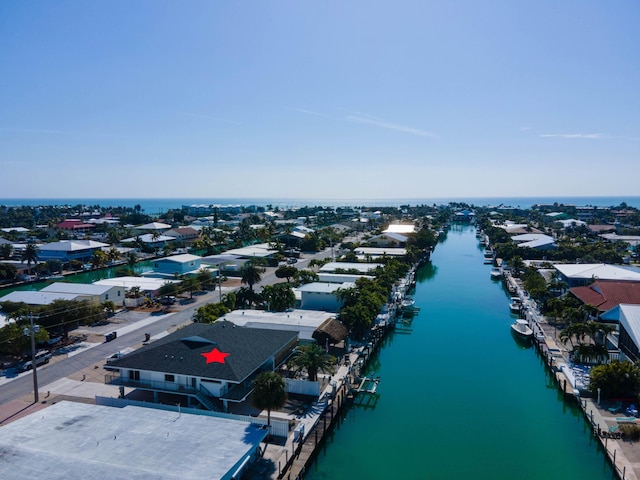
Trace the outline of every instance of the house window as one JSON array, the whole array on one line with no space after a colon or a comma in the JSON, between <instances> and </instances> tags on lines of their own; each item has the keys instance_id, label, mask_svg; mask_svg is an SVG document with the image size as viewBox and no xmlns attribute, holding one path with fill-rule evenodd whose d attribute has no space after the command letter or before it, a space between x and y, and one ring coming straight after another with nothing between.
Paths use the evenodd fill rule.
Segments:
<instances>
[{"instance_id":1,"label":"house window","mask_svg":"<svg viewBox=\"0 0 640 480\"><path fill-rule=\"evenodd\" d=\"M175 382L175 376L170 374L165 374L165 381L168 382Z\"/></svg>"},{"instance_id":2,"label":"house window","mask_svg":"<svg viewBox=\"0 0 640 480\"><path fill-rule=\"evenodd\" d=\"M105 299L105 300L109 300L109 294L106 294Z\"/></svg>"},{"instance_id":3,"label":"house window","mask_svg":"<svg viewBox=\"0 0 640 480\"><path fill-rule=\"evenodd\" d=\"M136 370L129 370L129 379L132 380L139 381L140 379L140 372Z\"/></svg>"},{"instance_id":4,"label":"house window","mask_svg":"<svg viewBox=\"0 0 640 480\"><path fill-rule=\"evenodd\" d=\"M116 296L120 297L121 295L121 291L118 290L117 294L118 292L118 295Z\"/></svg>"}]
</instances>

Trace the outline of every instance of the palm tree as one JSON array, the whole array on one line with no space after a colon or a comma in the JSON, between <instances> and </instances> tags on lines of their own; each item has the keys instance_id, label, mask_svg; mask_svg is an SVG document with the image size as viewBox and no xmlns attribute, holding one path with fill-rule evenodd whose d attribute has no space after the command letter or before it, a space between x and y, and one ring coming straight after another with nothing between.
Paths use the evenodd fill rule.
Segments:
<instances>
[{"instance_id":1,"label":"palm tree","mask_svg":"<svg viewBox=\"0 0 640 480\"><path fill-rule=\"evenodd\" d=\"M247 284L252 293L253 291L253 286L257 283L262 279L262 269L250 263L242 269L242 273L241 284Z\"/></svg>"},{"instance_id":2,"label":"palm tree","mask_svg":"<svg viewBox=\"0 0 640 480\"><path fill-rule=\"evenodd\" d=\"M131 269L135 274L135 266L137 262L138 258L135 252L131 251L130 251L127 256L127 264Z\"/></svg>"},{"instance_id":3,"label":"palm tree","mask_svg":"<svg viewBox=\"0 0 640 480\"><path fill-rule=\"evenodd\" d=\"M11 243L8 243L0 245L0 256L4 259L10 259L13 254L13 247Z\"/></svg>"},{"instance_id":4,"label":"palm tree","mask_svg":"<svg viewBox=\"0 0 640 480\"><path fill-rule=\"evenodd\" d=\"M300 346L295 354L289 362L296 370L306 370L308 375L309 381L316 381L318 371L325 373L333 373L336 360L334 356L327 354L324 349L315 344L304 346Z\"/></svg>"},{"instance_id":5,"label":"palm tree","mask_svg":"<svg viewBox=\"0 0 640 480\"><path fill-rule=\"evenodd\" d=\"M268 431L270 431L270 414L272 409L281 408L285 404L287 397L285 386L285 382L282 376L276 372L272 371L266 371L259 374L253 382L254 391L252 397L252 402L255 407L261 410L267 409Z\"/></svg>"},{"instance_id":6,"label":"palm tree","mask_svg":"<svg viewBox=\"0 0 640 480\"><path fill-rule=\"evenodd\" d=\"M115 247L111 247L108 251L107 254L109 262L113 264L114 263L122 257L122 255L119 250Z\"/></svg>"},{"instance_id":7,"label":"palm tree","mask_svg":"<svg viewBox=\"0 0 640 480\"><path fill-rule=\"evenodd\" d=\"M616 331L616 327L609 324L605 324L594 321L588 321L585 325L585 331L587 335L591 338L595 345L604 345L607 335L612 332Z\"/></svg>"},{"instance_id":8,"label":"palm tree","mask_svg":"<svg viewBox=\"0 0 640 480\"><path fill-rule=\"evenodd\" d=\"M31 271L30 267L31 263L37 263L38 257L38 248L34 242L28 242L25 247L24 251L22 252L21 259L22 262L26 261L28 266L28 274L31 275Z\"/></svg>"},{"instance_id":9,"label":"palm tree","mask_svg":"<svg viewBox=\"0 0 640 480\"><path fill-rule=\"evenodd\" d=\"M108 256L104 251L100 250L95 250L93 253L92 257L92 261L94 268L99 268L104 267L108 259Z\"/></svg>"}]
</instances>

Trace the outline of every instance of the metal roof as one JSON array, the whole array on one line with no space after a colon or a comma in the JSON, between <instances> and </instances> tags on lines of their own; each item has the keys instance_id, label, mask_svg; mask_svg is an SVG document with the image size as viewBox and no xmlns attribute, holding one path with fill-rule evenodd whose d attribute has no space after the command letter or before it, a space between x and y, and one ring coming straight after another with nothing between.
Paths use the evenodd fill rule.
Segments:
<instances>
[{"instance_id":1,"label":"metal roof","mask_svg":"<svg viewBox=\"0 0 640 480\"><path fill-rule=\"evenodd\" d=\"M75 294L86 295L101 295L111 290L114 286L109 285L89 284L57 282L56 282L40 290L40 292L51 292ZM118 286L122 288L122 285Z\"/></svg>"},{"instance_id":2,"label":"metal roof","mask_svg":"<svg viewBox=\"0 0 640 480\"><path fill-rule=\"evenodd\" d=\"M85 299L83 295L77 294L53 292L31 291L14 291L4 296L0 297L0 302L4 302L9 301L19 303L24 303L30 305L48 305L57 300L72 300Z\"/></svg>"}]
</instances>

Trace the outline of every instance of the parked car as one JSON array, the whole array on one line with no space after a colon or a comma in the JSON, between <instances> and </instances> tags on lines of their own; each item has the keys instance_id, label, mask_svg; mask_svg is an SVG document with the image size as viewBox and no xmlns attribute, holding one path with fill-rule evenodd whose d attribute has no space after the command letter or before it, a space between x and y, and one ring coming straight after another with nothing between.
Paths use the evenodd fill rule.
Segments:
<instances>
[{"instance_id":1,"label":"parked car","mask_svg":"<svg viewBox=\"0 0 640 480\"><path fill-rule=\"evenodd\" d=\"M48 351L43 350L36 352L35 358L35 362L36 366L38 366L49 363L52 356ZM20 367L21 370L29 370L33 369L33 360L29 359L21 364Z\"/></svg>"},{"instance_id":2,"label":"parked car","mask_svg":"<svg viewBox=\"0 0 640 480\"><path fill-rule=\"evenodd\" d=\"M159 299L159 303L166 306L175 304L176 300L177 299L173 296L164 296Z\"/></svg>"}]
</instances>

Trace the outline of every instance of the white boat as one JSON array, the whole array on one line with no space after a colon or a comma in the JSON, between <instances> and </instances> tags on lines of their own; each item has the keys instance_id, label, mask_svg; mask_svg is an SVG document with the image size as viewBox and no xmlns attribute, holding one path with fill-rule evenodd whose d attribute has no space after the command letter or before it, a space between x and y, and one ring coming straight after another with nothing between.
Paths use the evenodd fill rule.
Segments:
<instances>
[{"instance_id":1,"label":"white boat","mask_svg":"<svg viewBox=\"0 0 640 480\"><path fill-rule=\"evenodd\" d=\"M511 312L517 314L522 310L522 303L519 297L511 297L511 300L509 306Z\"/></svg>"},{"instance_id":2,"label":"white boat","mask_svg":"<svg viewBox=\"0 0 640 480\"><path fill-rule=\"evenodd\" d=\"M490 272L490 275L492 279L498 279L502 277L502 272L500 268L498 267L493 267Z\"/></svg>"},{"instance_id":3,"label":"white boat","mask_svg":"<svg viewBox=\"0 0 640 480\"><path fill-rule=\"evenodd\" d=\"M413 307L415 303L415 301L414 299L410 297L406 297L402 302L401 307L404 309L409 309Z\"/></svg>"},{"instance_id":4,"label":"white boat","mask_svg":"<svg viewBox=\"0 0 640 480\"><path fill-rule=\"evenodd\" d=\"M522 338L532 338L533 334L533 330L529 327L527 321L519 319L512 323L511 326L512 332Z\"/></svg>"}]
</instances>

